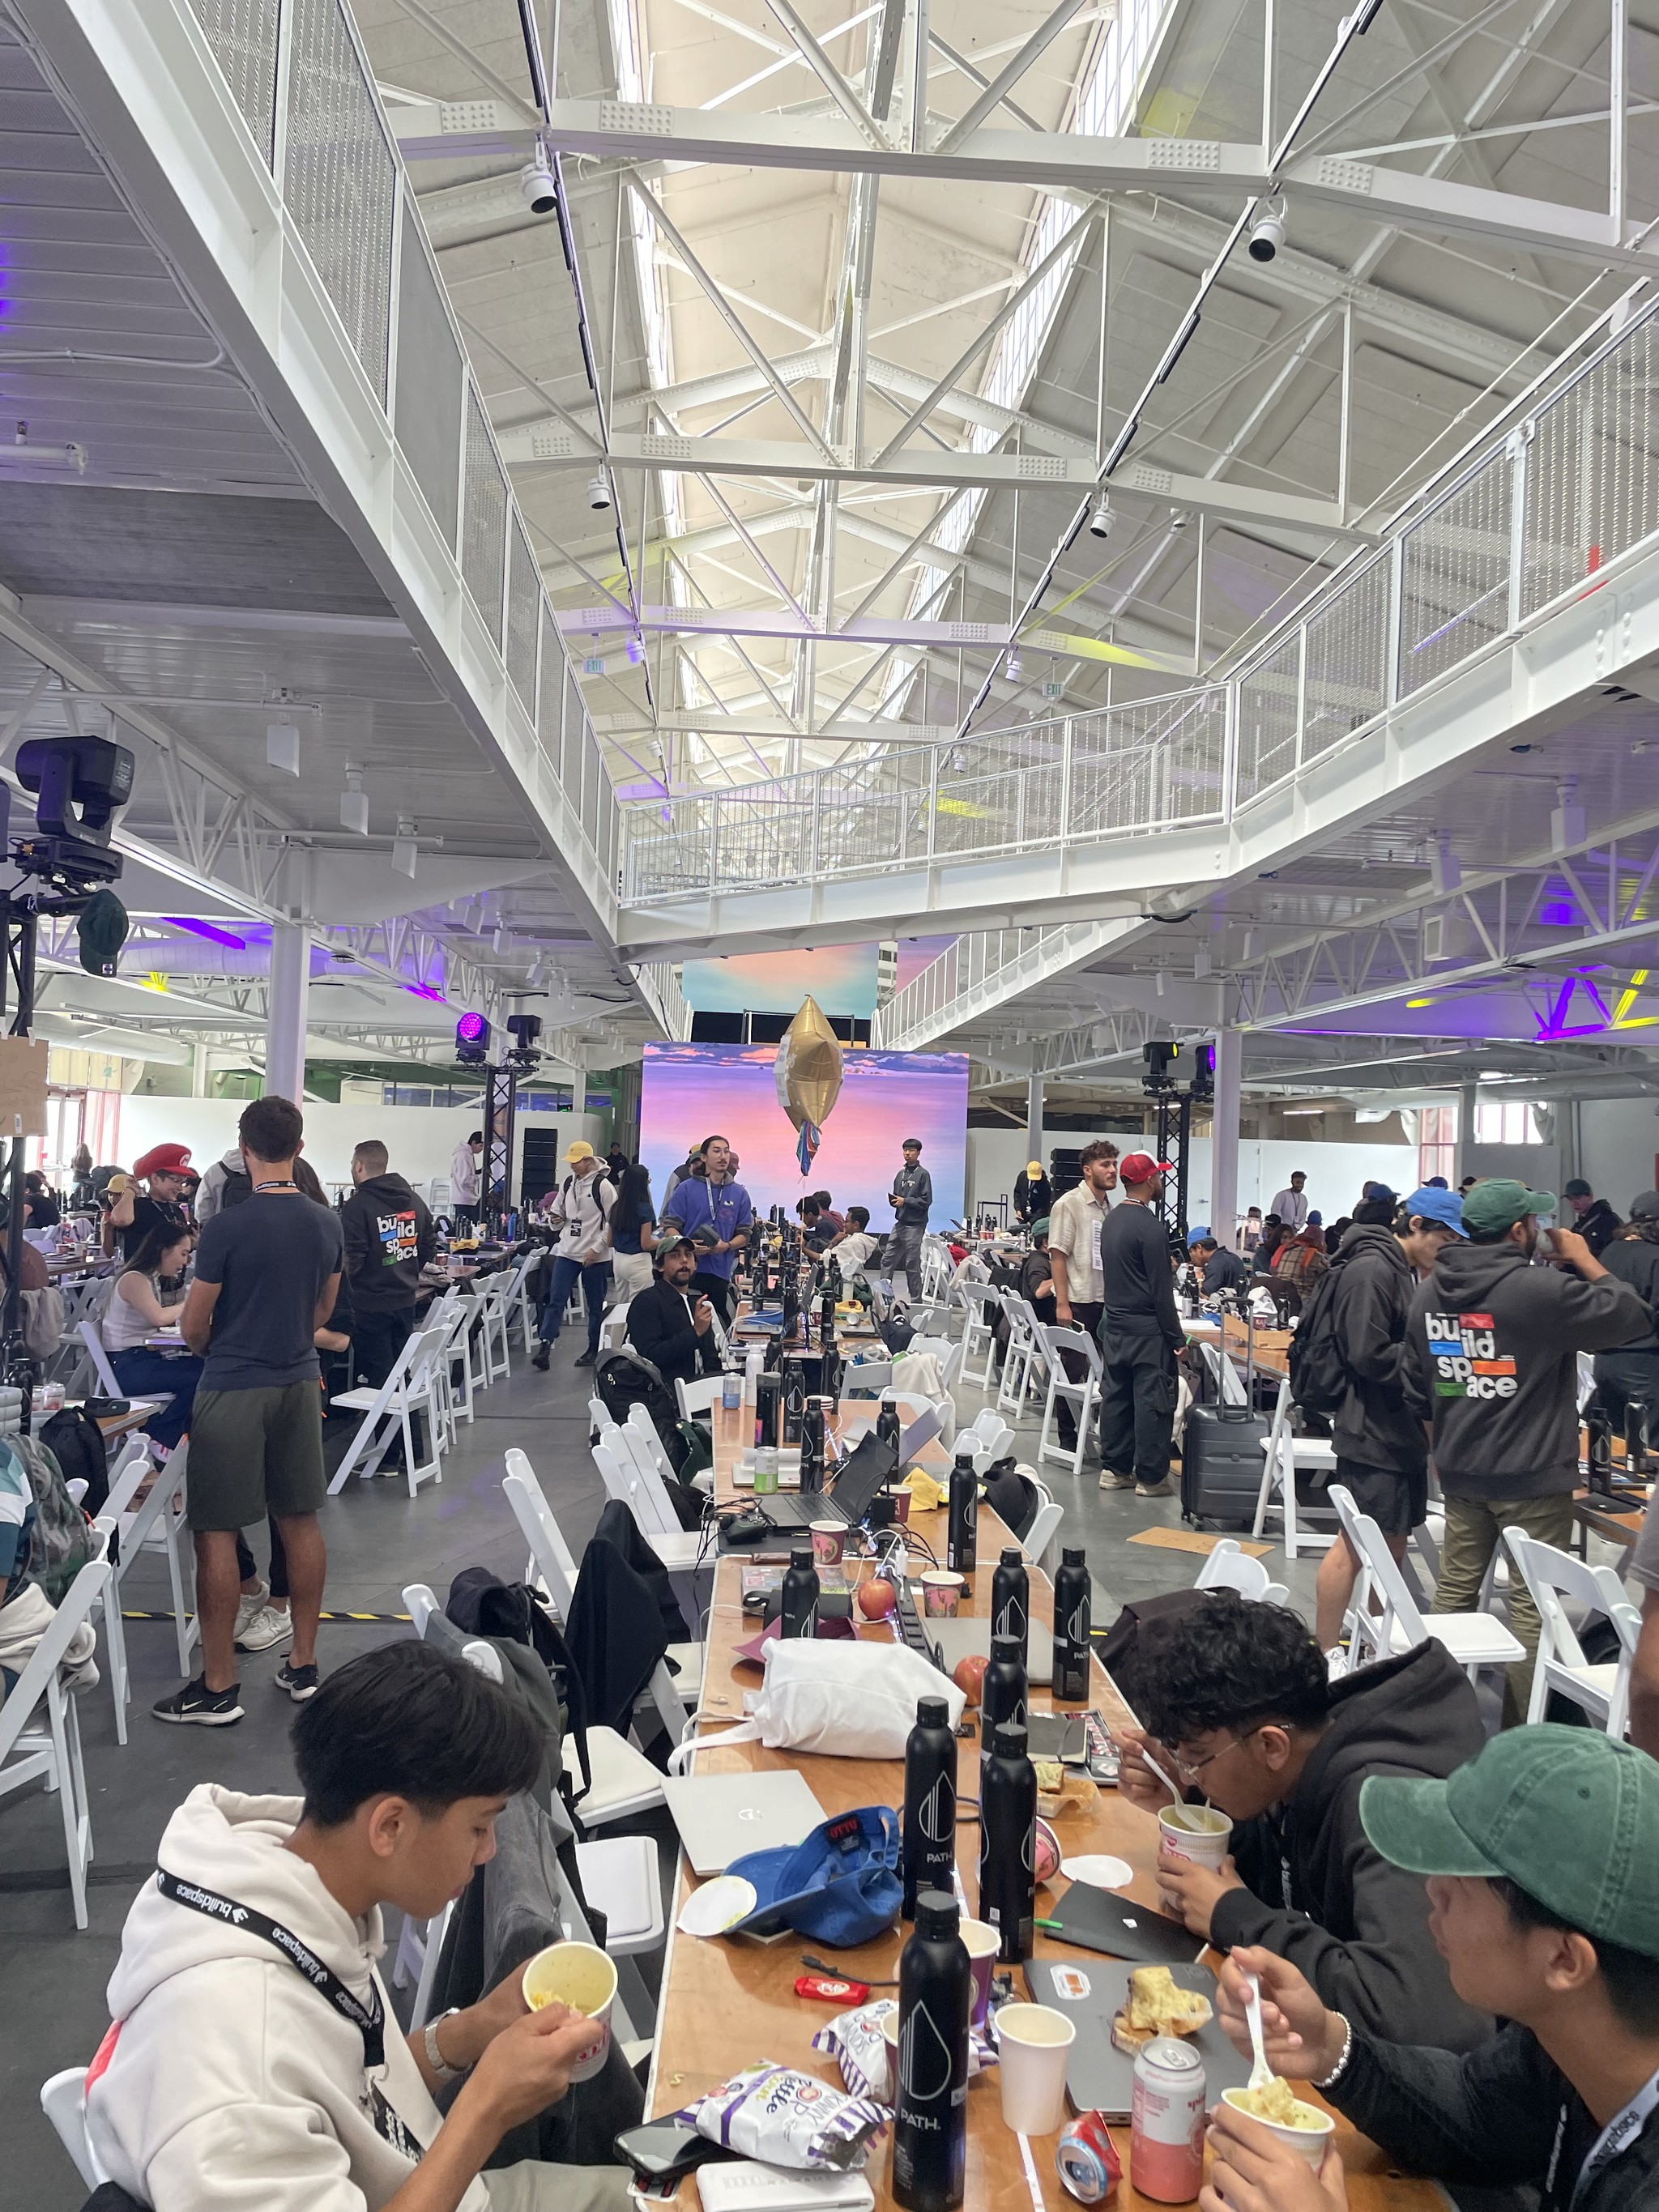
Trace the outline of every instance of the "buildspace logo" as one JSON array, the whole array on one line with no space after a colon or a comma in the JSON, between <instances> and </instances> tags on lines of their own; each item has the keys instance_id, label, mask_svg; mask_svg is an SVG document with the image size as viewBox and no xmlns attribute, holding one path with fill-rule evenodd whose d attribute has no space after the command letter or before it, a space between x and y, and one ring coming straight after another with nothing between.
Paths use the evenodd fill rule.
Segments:
<instances>
[{"instance_id":1,"label":"buildspace logo","mask_svg":"<svg viewBox=\"0 0 1659 2212\"><path fill-rule=\"evenodd\" d=\"M1430 1354L1434 1366L1436 1395L1439 1396L1480 1400L1509 1399L1516 1395L1518 1386L1513 1357L1499 1353L1493 1316L1484 1313L1449 1314L1430 1311L1425 1317Z\"/></svg>"}]
</instances>

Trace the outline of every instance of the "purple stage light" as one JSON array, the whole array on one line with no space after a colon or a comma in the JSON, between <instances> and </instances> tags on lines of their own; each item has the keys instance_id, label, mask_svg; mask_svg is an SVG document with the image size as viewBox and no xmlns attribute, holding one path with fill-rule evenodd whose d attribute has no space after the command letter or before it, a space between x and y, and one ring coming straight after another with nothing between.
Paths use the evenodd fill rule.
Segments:
<instances>
[{"instance_id":1,"label":"purple stage light","mask_svg":"<svg viewBox=\"0 0 1659 2212\"><path fill-rule=\"evenodd\" d=\"M246 949L248 939L208 922L190 917L163 916L162 920L170 926L194 934L228 948L240 950Z\"/></svg>"},{"instance_id":2,"label":"purple stage light","mask_svg":"<svg viewBox=\"0 0 1659 2212\"><path fill-rule=\"evenodd\" d=\"M489 1024L482 1015L475 1012L467 1012L459 1018L457 1024L457 1035L459 1041L467 1043L476 1042L488 1035Z\"/></svg>"}]
</instances>

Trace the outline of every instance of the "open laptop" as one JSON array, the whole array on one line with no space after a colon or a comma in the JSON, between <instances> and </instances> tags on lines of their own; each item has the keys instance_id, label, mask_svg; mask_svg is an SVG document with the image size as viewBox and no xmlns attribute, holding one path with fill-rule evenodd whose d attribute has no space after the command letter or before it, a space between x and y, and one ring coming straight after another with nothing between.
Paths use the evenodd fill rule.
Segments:
<instances>
[{"instance_id":1,"label":"open laptop","mask_svg":"<svg viewBox=\"0 0 1659 2212\"><path fill-rule=\"evenodd\" d=\"M754 1498L751 1510L763 1514L773 1527L781 1530L806 1529L813 1521L842 1519L849 1527L857 1527L898 1463L896 1452L871 1431L844 1459L826 1489L817 1492L766 1493Z\"/></svg>"},{"instance_id":2,"label":"open laptop","mask_svg":"<svg viewBox=\"0 0 1659 2212\"><path fill-rule=\"evenodd\" d=\"M750 1773L664 1778L662 1789L690 1863L700 1877L720 1874L732 1861L760 1849L798 1846L827 1816L798 1769Z\"/></svg>"},{"instance_id":3,"label":"open laptop","mask_svg":"<svg viewBox=\"0 0 1659 2212\"><path fill-rule=\"evenodd\" d=\"M928 1406L902 1432L898 1450L898 1462L902 1465L910 1461L939 1432L940 1419L937 1409ZM785 1492L799 1488L799 1447L786 1446L780 1449L779 1462L780 1488ZM739 1466L732 1475L732 1487L738 1491L753 1489L754 1470ZM849 1449L832 1434L826 1434L826 1454L838 1459Z\"/></svg>"},{"instance_id":4,"label":"open laptop","mask_svg":"<svg viewBox=\"0 0 1659 2212\"><path fill-rule=\"evenodd\" d=\"M954 1618L926 1618L923 1624L924 1632L942 1670L951 1675L961 1660L970 1656L990 1656L991 1626L989 1619L960 1616ZM1052 1681L1053 1639L1051 1632L1040 1623L1032 1622L1028 1629L1025 1665L1029 1683L1048 1686Z\"/></svg>"}]
</instances>

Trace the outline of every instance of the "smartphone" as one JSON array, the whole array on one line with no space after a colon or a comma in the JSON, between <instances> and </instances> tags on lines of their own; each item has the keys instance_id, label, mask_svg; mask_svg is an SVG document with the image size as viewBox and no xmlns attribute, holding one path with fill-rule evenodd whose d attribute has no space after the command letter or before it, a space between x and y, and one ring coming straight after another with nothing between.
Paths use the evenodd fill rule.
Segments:
<instances>
[{"instance_id":1,"label":"smartphone","mask_svg":"<svg viewBox=\"0 0 1659 2212\"><path fill-rule=\"evenodd\" d=\"M672 2183L708 2160L733 2158L737 2153L703 2136L680 2117L672 2116L641 2124L617 2136L613 2150L643 2181L654 2185Z\"/></svg>"}]
</instances>

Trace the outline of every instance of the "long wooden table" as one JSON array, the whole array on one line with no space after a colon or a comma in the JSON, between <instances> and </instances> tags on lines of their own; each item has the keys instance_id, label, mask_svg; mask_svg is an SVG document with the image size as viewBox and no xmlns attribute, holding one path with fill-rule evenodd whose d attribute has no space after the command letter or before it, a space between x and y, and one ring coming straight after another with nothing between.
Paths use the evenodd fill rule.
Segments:
<instances>
[{"instance_id":1,"label":"long wooden table","mask_svg":"<svg viewBox=\"0 0 1659 2212\"><path fill-rule=\"evenodd\" d=\"M769 2059L798 2067L839 2086L835 2063L810 2049L811 2035L834 2015L832 2008L794 1996L804 1942L789 1937L765 1946L726 1938L700 1941L671 1929L664 1967L663 1997L647 2102L655 2116L710 2091L744 2065ZM694 1771L712 1774L799 1768L828 1816L872 1803L902 1806L902 1765L775 1752L751 1742L721 1749L718 1737L695 1754ZM993 2069L969 2082L966 2212L1032 2212L1016 2136L1002 2125L998 2076ZM740 1607L740 1562L727 1558L718 1568L709 1620L699 1727L707 1731L742 1717L744 1692L759 1687L759 1669L733 1657L734 1647L755 1632ZM1150 1905L1156 1902L1157 1822L1109 1790L1097 1791L1092 1811L1055 1824L1066 1854L1112 1851L1135 1870L1129 1894ZM1436 2185L1393 2172L1381 2152L1339 2119L1337 2142L1346 2167L1352 2212L1427 2212L1446 2202ZM1012 1535L988 1507L980 1509L977 1570L966 1609L981 1618L988 1612L992 1567ZM906 1930L899 1928L871 1945L832 1954L835 1968L856 1979L892 1978ZM1054 2168L1054 2137L1033 2145L1047 2212L1069 2205ZM958 1834L958 1874L970 1906L976 1903L977 1826L965 1822ZM890 2148L884 2139L865 2169L881 2208L891 2204ZM978 1798L978 1735L960 1742L958 1789L963 1799ZM1124 2212L1148 2204L1128 2178L1128 2130L1115 2130L1126 2171L1113 2203ZM1093 1661L1091 1700L1110 1720L1126 1712L1104 1671ZM1046 1575L1030 1566L1032 1620L1052 1626L1052 1590ZM915 1527L944 1556L946 1515L916 1516ZM1037 1955L1086 1960L1090 1956L1039 1932ZM732 1451L738 1416L716 1423L717 1469ZM672 1917L697 1882L682 1857ZM1040 1916L1064 1893L1064 1878L1038 1890ZM884 1623L860 1627L862 1636L887 1639L896 1632ZM1048 1692L1032 1686L1032 1710L1050 1709ZM680 2190L684 2206L696 2206L694 2178Z\"/></svg>"}]
</instances>

